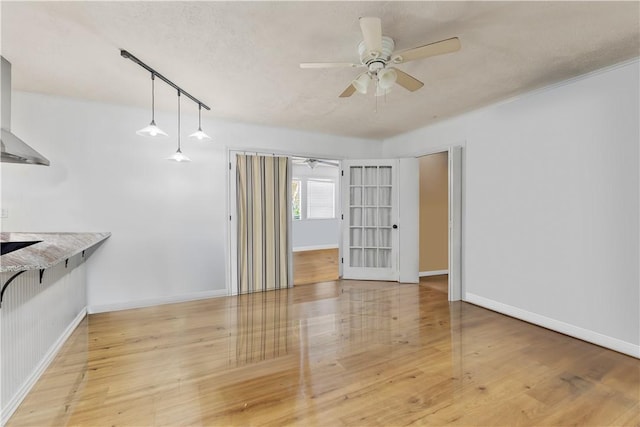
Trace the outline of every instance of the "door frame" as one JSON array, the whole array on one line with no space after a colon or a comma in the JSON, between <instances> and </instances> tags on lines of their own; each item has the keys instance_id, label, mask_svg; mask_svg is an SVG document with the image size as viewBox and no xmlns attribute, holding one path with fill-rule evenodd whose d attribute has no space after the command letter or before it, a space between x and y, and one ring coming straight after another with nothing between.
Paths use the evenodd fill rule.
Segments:
<instances>
[{"instance_id":1,"label":"door frame","mask_svg":"<svg viewBox=\"0 0 640 427\"><path fill-rule=\"evenodd\" d=\"M417 158L445 152L448 154L448 212L448 301L464 300L466 290L464 268L465 237L464 233L465 227L465 201L466 176L465 172L466 140L465 141L412 152L409 156ZM452 161L452 152L456 149L460 149L460 161L455 164ZM457 266L452 264L452 251L459 250L457 258ZM458 195L452 187L453 180L459 178ZM458 199L457 205L459 209L453 213L454 198Z\"/></svg>"},{"instance_id":2,"label":"door frame","mask_svg":"<svg viewBox=\"0 0 640 427\"><path fill-rule=\"evenodd\" d=\"M237 276L232 273L237 267L237 241L234 234L234 229L237 225L236 220L237 216L236 207L236 203L235 156L237 154L242 154L291 157L312 158L319 158L327 160L336 160L339 164L339 168L343 159L319 154L301 153L293 153L288 150L277 150L260 148L252 147L254 148L231 147L225 147L226 161L228 167L226 175L226 210L225 231L227 242L225 246L225 287L228 295L237 295ZM289 262L289 279L293 284L293 258L292 233L290 232L288 238L289 242L289 248L288 252ZM339 236L339 249L338 258L342 257L342 227ZM292 230L292 220L291 215L288 215L288 226L290 231ZM336 206L336 212L341 212L341 206ZM288 191L291 191L291 181L288 184ZM339 273L341 278L342 272L341 266L339 263L340 269ZM291 201L289 199L288 206L290 211ZM341 186L340 179L336 185ZM340 196L339 203L343 202Z\"/></svg>"}]
</instances>

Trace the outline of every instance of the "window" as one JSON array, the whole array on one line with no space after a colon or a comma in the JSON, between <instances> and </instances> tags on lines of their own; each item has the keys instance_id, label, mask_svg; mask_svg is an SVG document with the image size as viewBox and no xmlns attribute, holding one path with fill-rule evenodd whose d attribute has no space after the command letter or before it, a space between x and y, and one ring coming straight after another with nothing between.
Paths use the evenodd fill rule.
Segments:
<instances>
[{"instance_id":1,"label":"window","mask_svg":"<svg viewBox=\"0 0 640 427\"><path fill-rule=\"evenodd\" d=\"M314 178L303 176L298 177L294 177L291 182L291 199L292 219L297 220L320 219L335 219L337 190L336 187L336 179L328 177Z\"/></svg>"},{"instance_id":2,"label":"window","mask_svg":"<svg viewBox=\"0 0 640 427\"><path fill-rule=\"evenodd\" d=\"M292 220L301 220L301 181L294 179L292 182L291 190L292 196Z\"/></svg>"},{"instance_id":3,"label":"window","mask_svg":"<svg viewBox=\"0 0 640 427\"><path fill-rule=\"evenodd\" d=\"M330 180L321 180L311 179L307 181L307 218L312 219L324 219L335 218L335 183Z\"/></svg>"}]
</instances>

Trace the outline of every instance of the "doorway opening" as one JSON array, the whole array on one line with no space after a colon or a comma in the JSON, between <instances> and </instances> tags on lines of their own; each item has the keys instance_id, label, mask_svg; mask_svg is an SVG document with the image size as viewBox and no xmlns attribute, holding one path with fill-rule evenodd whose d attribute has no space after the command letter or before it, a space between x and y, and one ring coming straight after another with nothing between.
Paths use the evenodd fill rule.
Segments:
<instances>
[{"instance_id":1,"label":"doorway opening","mask_svg":"<svg viewBox=\"0 0 640 427\"><path fill-rule=\"evenodd\" d=\"M449 189L448 183L449 171L449 153L445 151L419 157L419 269L420 283L436 290L447 293L448 289L446 278L448 274L449 256L449 237L448 233L449 211L448 195Z\"/></svg>"},{"instance_id":2,"label":"doorway opening","mask_svg":"<svg viewBox=\"0 0 640 427\"><path fill-rule=\"evenodd\" d=\"M447 149L418 154L419 172L419 269L420 283L433 289L448 293L448 301L457 301L463 298L462 263L462 212L463 146L452 146Z\"/></svg>"},{"instance_id":3,"label":"doorway opening","mask_svg":"<svg viewBox=\"0 0 640 427\"><path fill-rule=\"evenodd\" d=\"M300 157L292 157L292 178L291 187L293 274L294 286L322 282L338 280L339 276L340 208L340 197L339 162L335 160Z\"/></svg>"}]
</instances>

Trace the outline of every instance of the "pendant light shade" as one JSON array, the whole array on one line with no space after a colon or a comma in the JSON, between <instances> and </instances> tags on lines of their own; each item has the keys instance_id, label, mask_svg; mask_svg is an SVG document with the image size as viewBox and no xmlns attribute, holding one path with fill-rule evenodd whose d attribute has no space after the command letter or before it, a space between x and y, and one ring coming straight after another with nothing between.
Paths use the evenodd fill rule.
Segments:
<instances>
[{"instance_id":1,"label":"pendant light shade","mask_svg":"<svg viewBox=\"0 0 640 427\"><path fill-rule=\"evenodd\" d=\"M212 138L202 131L201 124L201 113L202 105L198 103L199 107L199 125L198 130L189 136L190 138L200 140L211 140Z\"/></svg>"},{"instance_id":2,"label":"pendant light shade","mask_svg":"<svg viewBox=\"0 0 640 427\"><path fill-rule=\"evenodd\" d=\"M163 131L156 125L154 116L155 110L155 89L154 85L155 79L155 74L153 73L151 74L152 88L152 117L151 121L149 125L141 129L136 132L138 135L147 137L156 138L165 138L169 135Z\"/></svg>"},{"instance_id":3,"label":"pendant light shade","mask_svg":"<svg viewBox=\"0 0 640 427\"><path fill-rule=\"evenodd\" d=\"M157 126L153 120L149 125L144 128L137 131L136 132L138 135L148 137L168 137L168 134L167 134L158 127Z\"/></svg>"},{"instance_id":4,"label":"pendant light shade","mask_svg":"<svg viewBox=\"0 0 640 427\"><path fill-rule=\"evenodd\" d=\"M192 160L182 153L181 149L180 138L180 123L181 119L180 110L180 97L181 93L178 89L178 116L177 139L178 144L177 151L171 156L166 159L169 160L179 162L189 162Z\"/></svg>"},{"instance_id":5,"label":"pendant light shade","mask_svg":"<svg viewBox=\"0 0 640 427\"><path fill-rule=\"evenodd\" d=\"M169 160L179 162L191 162L191 159L182 153L180 149L178 149L174 154L167 158L167 160Z\"/></svg>"}]
</instances>

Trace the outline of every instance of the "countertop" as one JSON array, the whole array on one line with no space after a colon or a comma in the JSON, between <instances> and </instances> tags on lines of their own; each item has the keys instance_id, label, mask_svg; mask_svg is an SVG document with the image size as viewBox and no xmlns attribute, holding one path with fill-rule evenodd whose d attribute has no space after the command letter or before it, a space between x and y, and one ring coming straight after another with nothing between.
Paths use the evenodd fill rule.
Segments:
<instances>
[{"instance_id":1,"label":"countertop","mask_svg":"<svg viewBox=\"0 0 640 427\"><path fill-rule=\"evenodd\" d=\"M77 233L73 232L48 233L2 232L0 236L0 241L4 242L13 241L28 241L41 240L41 242L1 256L0 261L0 272L16 272L26 270L37 270L49 268L95 245L108 238L112 234L108 232Z\"/></svg>"}]
</instances>

